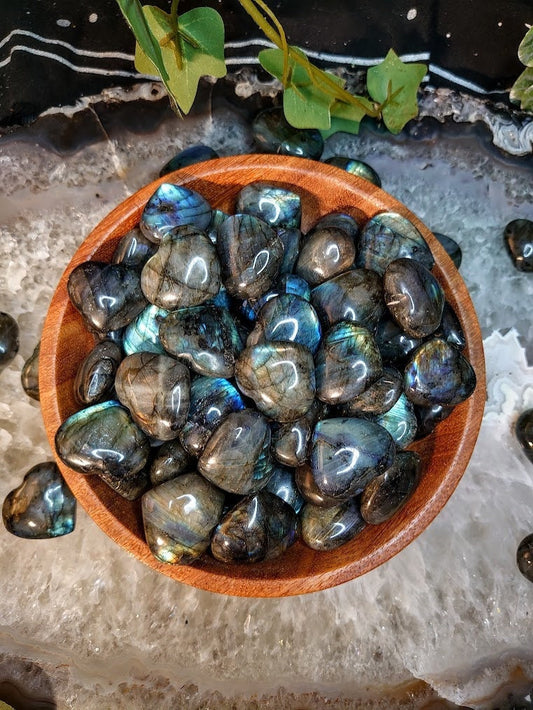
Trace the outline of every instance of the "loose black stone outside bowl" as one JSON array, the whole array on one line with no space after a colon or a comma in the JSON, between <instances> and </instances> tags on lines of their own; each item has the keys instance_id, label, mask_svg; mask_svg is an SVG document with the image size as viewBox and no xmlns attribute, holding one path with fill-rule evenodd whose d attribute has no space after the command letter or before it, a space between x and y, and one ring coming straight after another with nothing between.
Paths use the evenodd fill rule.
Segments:
<instances>
[{"instance_id":1,"label":"loose black stone outside bowl","mask_svg":"<svg viewBox=\"0 0 533 710\"><path fill-rule=\"evenodd\" d=\"M367 526L358 537L338 549L327 552L315 552L299 542L287 550L281 558L252 565L225 565L207 557L191 566L165 565L154 558L144 540L140 501L130 502L119 496L96 476L87 476L70 470L58 458L58 464L74 495L97 524L116 542L155 570L180 581L202 589L239 596L276 597L305 593L332 587L370 571L395 555L424 530L444 506L463 474L474 448L482 419L486 388L482 340L478 321L466 286L447 254L426 227L398 201L369 182L329 165L293 157L265 155L241 155L196 164L166 176L143 188L122 203L99 224L78 249L62 277L50 305L43 331L40 360L40 384L42 411L47 434L53 450L55 433L62 422L79 408L74 397L73 382L79 365L94 344L93 337L86 331L79 314L70 303L67 293L67 277L77 265L87 260L109 261L120 238L138 223L144 205L161 182L174 182L198 191L214 207L233 213L236 195L244 185L260 180L276 183L297 192L302 200L302 228L304 233L322 216L332 211L343 211L363 222L380 212L393 210L411 219L426 239L437 262L433 270L460 320L467 337L466 354L477 374L477 387L470 398L456 407L450 417L438 425L433 434L411 445L423 458L425 473L416 491L405 507L390 520L378 526Z\"/></svg>"}]
</instances>

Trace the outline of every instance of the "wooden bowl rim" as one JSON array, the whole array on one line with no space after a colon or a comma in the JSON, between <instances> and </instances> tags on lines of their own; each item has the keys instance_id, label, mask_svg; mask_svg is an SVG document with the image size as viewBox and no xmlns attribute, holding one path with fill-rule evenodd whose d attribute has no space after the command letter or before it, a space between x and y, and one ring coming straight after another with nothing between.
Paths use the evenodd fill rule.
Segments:
<instances>
[{"instance_id":1,"label":"wooden bowl rim","mask_svg":"<svg viewBox=\"0 0 533 710\"><path fill-rule=\"evenodd\" d=\"M486 395L485 368L481 332L471 299L459 273L438 241L423 223L400 202L371 183L331 165L295 157L261 154L252 154L221 158L192 165L153 181L126 199L106 216L80 245L60 279L49 308L42 333L39 372L42 413L47 435L59 468L80 504L109 537L153 569L177 580L208 591L246 597L278 597L312 592L338 585L366 573L387 561L417 537L438 514L455 489L472 454L481 423ZM276 579L272 562L255 565L221 566L212 570L213 564L198 563L190 567L160 563L129 529L105 507L91 485L92 476L85 476L66 467L55 453L54 436L62 421L55 384L55 356L68 303L66 287L69 274L78 264L90 259L105 241L122 236L137 224L142 208L160 184L167 182L184 185L204 180L222 180L226 187L218 187L221 192L233 193L245 172L247 176L246 183L261 180L292 186L313 196L306 182L312 184L318 176L340 190L352 192L354 203L360 198L373 207L373 215L385 211L395 211L408 218L423 234L435 257L437 275L459 316L467 337L467 355L477 375L477 385L473 395L458 407L447 421L460 416L463 430L452 459L438 487L426 501L413 507L414 495L405 508L394 516L396 535L387 537L387 527L392 521L374 527L377 548L358 559L344 559L358 538L333 552L333 565L324 571L314 569L314 561L332 553L316 553L305 547L306 563L290 570L284 569L284 576ZM343 563L336 565L336 558L343 558Z\"/></svg>"}]
</instances>

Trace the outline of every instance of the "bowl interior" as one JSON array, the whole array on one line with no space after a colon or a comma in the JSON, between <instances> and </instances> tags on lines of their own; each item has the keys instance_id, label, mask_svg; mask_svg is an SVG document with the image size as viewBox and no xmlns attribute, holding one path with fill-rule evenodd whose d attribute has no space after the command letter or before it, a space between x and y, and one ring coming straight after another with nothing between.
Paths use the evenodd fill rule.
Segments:
<instances>
[{"instance_id":1,"label":"bowl interior","mask_svg":"<svg viewBox=\"0 0 533 710\"><path fill-rule=\"evenodd\" d=\"M302 229L304 233L322 216L332 211L346 212L362 222L380 212L394 210L412 221L426 238L436 260L434 272L459 318L467 337L466 353L476 372L478 384L473 395L455 409L451 416L439 425L434 433L410 447L422 455L425 473L416 491L405 507L389 521L378 526L369 526L352 541L331 552L316 552L297 542L281 558L253 565L225 566L210 558L189 567L163 564L154 558L145 543L139 501L128 502L113 491L96 476L86 476L71 470L58 460L58 464L76 498L100 527L116 542L154 569L182 582L215 592L244 596L282 596L319 590L350 580L380 565L398 552L423 531L444 505L460 480L474 447L481 422L485 397L485 375L481 334L472 303L462 278L436 239L422 223L400 203L374 185L330 165L292 157L265 155L246 155L220 159L190 166L153 182L123 202L100 223L78 249L60 281L51 303L43 330L40 360L40 394L44 422L53 451L55 433L62 422L79 408L74 398L73 383L78 366L94 344L93 338L85 329L81 317L69 301L66 288L68 277L74 267L86 260L109 261L119 239L138 223L144 204L162 182L172 182L188 186L203 195L213 207L233 213L237 193L244 185L260 180L286 186L300 195L302 202Z\"/></svg>"}]
</instances>

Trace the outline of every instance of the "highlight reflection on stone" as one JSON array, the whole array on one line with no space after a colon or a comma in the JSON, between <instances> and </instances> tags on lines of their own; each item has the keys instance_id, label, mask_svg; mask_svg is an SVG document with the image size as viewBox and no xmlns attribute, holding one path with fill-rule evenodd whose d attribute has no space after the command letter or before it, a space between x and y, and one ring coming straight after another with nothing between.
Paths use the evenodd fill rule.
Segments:
<instances>
[{"instance_id":1,"label":"highlight reflection on stone","mask_svg":"<svg viewBox=\"0 0 533 710\"><path fill-rule=\"evenodd\" d=\"M333 227L319 227L312 230L303 240L295 267L296 274L307 281L312 286L316 286L350 269L353 265L356 253L353 238L343 230Z\"/></svg>"},{"instance_id":2,"label":"highlight reflection on stone","mask_svg":"<svg viewBox=\"0 0 533 710\"><path fill-rule=\"evenodd\" d=\"M214 246L205 234L193 226L187 225L168 231L162 239L158 251L146 262L141 274L141 284L143 292L149 302L167 310L198 305L216 296L220 287L220 267Z\"/></svg>"},{"instance_id":3,"label":"highlight reflection on stone","mask_svg":"<svg viewBox=\"0 0 533 710\"><path fill-rule=\"evenodd\" d=\"M71 273L68 279L67 289L71 302L81 314L88 328L104 334L124 327L140 313L147 304L140 284L139 273L121 264L109 264L93 261L87 261L77 266Z\"/></svg>"},{"instance_id":4,"label":"highlight reflection on stone","mask_svg":"<svg viewBox=\"0 0 533 710\"><path fill-rule=\"evenodd\" d=\"M319 421L313 431L310 464L315 482L319 491L340 501L351 497L362 491L369 481L389 468L394 462L396 449L393 439L385 429L374 422L355 418L332 418Z\"/></svg>"},{"instance_id":5,"label":"highlight reflection on stone","mask_svg":"<svg viewBox=\"0 0 533 710\"><path fill-rule=\"evenodd\" d=\"M373 420L388 431L394 440L398 448L405 448L414 440L417 434L417 420L413 404L406 397L403 392L392 408L385 412L374 417Z\"/></svg>"},{"instance_id":6,"label":"highlight reflection on stone","mask_svg":"<svg viewBox=\"0 0 533 710\"><path fill-rule=\"evenodd\" d=\"M326 494L318 488L312 470L309 465L305 464L296 468L295 475L295 480L297 487L305 501L319 507L326 508L334 507L339 505L339 499Z\"/></svg>"},{"instance_id":7,"label":"highlight reflection on stone","mask_svg":"<svg viewBox=\"0 0 533 710\"><path fill-rule=\"evenodd\" d=\"M241 338L231 313L226 309L210 305L205 305L177 310L169 314L160 325L160 338L165 350L175 357L185 360L193 370L204 376L221 377L233 377L236 359L243 346Z\"/></svg>"},{"instance_id":8,"label":"highlight reflection on stone","mask_svg":"<svg viewBox=\"0 0 533 710\"><path fill-rule=\"evenodd\" d=\"M282 554L297 539L297 516L292 507L279 497L267 491L260 492L245 498L226 514L214 532L211 544L211 552L218 561L229 563L253 563L275 558Z\"/></svg>"},{"instance_id":9,"label":"highlight reflection on stone","mask_svg":"<svg viewBox=\"0 0 533 710\"><path fill-rule=\"evenodd\" d=\"M305 502L296 484L294 469L279 465L275 465L273 469L273 473L268 482L264 490L273 493L290 505L297 514Z\"/></svg>"},{"instance_id":10,"label":"highlight reflection on stone","mask_svg":"<svg viewBox=\"0 0 533 710\"><path fill-rule=\"evenodd\" d=\"M416 338L423 338L430 335L436 331L441 322L445 298L441 286L431 272L420 263L413 259L401 258L390 263L385 272L383 281L385 302L394 319L407 334Z\"/></svg>"},{"instance_id":11,"label":"highlight reflection on stone","mask_svg":"<svg viewBox=\"0 0 533 710\"><path fill-rule=\"evenodd\" d=\"M417 438L422 438L432 433L440 422L446 419L452 412L454 408L452 405L447 407L439 404L435 404L427 407L421 406L414 406L415 414L417 418Z\"/></svg>"},{"instance_id":12,"label":"highlight reflection on stone","mask_svg":"<svg viewBox=\"0 0 533 710\"><path fill-rule=\"evenodd\" d=\"M95 346L84 359L77 370L74 385L75 396L80 403L90 405L109 398L113 390L116 372L122 359L122 353L120 347L111 340L103 340L95 345Z\"/></svg>"},{"instance_id":13,"label":"highlight reflection on stone","mask_svg":"<svg viewBox=\"0 0 533 710\"><path fill-rule=\"evenodd\" d=\"M223 490L243 495L256 492L265 486L273 472L273 466L270 452L271 436L270 428L265 418L259 413L249 408L241 411L230 413L216 429L208 441L198 461L198 470L203 476Z\"/></svg>"},{"instance_id":14,"label":"highlight reflection on stone","mask_svg":"<svg viewBox=\"0 0 533 710\"><path fill-rule=\"evenodd\" d=\"M450 344L453 345L462 351L466 345L466 338L459 320L451 305L445 301L440 326L436 333Z\"/></svg>"},{"instance_id":15,"label":"highlight reflection on stone","mask_svg":"<svg viewBox=\"0 0 533 710\"><path fill-rule=\"evenodd\" d=\"M301 534L303 542L309 547L315 550L322 551L335 549L352 539L364 529L365 523L361 515L358 502L352 498L334 507L326 508L316 506L310 503L306 503L301 512Z\"/></svg>"},{"instance_id":16,"label":"highlight reflection on stone","mask_svg":"<svg viewBox=\"0 0 533 710\"><path fill-rule=\"evenodd\" d=\"M235 209L235 213L249 214L261 219L272 227L293 228L300 226L301 214L301 201L299 195L287 189L264 182L254 182L243 187L238 194Z\"/></svg>"},{"instance_id":17,"label":"highlight reflection on stone","mask_svg":"<svg viewBox=\"0 0 533 710\"><path fill-rule=\"evenodd\" d=\"M472 394L476 385L476 378L474 370L466 358L453 346L438 338L434 338L425 342L414 352L405 369L404 380L404 390L407 397L416 405L429 406L436 404L451 406L462 402Z\"/></svg>"},{"instance_id":18,"label":"highlight reflection on stone","mask_svg":"<svg viewBox=\"0 0 533 710\"><path fill-rule=\"evenodd\" d=\"M357 265L383 274L388 265L393 261L400 258L411 258L421 262L427 269L431 269L435 263L430 250L425 240L416 227L406 218L396 212L385 212L376 215L367 222L360 233L358 247Z\"/></svg>"},{"instance_id":19,"label":"highlight reflection on stone","mask_svg":"<svg viewBox=\"0 0 533 710\"><path fill-rule=\"evenodd\" d=\"M121 362L116 375L115 385L118 398L122 404L128 408L133 419L146 434L160 441L166 441L177 437L181 428L186 420L189 408L190 377L188 368L182 363L167 355L145 352L129 355Z\"/></svg>"},{"instance_id":20,"label":"highlight reflection on stone","mask_svg":"<svg viewBox=\"0 0 533 710\"><path fill-rule=\"evenodd\" d=\"M279 462L287 466L294 467L300 466L307 460L309 445L313 428L324 409L324 405L315 399L308 411L300 418L291 422L274 425L272 438L273 454Z\"/></svg>"},{"instance_id":21,"label":"highlight reflection on stone","mask_svg":"<svg viewBox=\"0 0 533 710\"><path fill-rule=\"evenodd\" d=\"M55 441L56 450L62 461L71 468L83 474L96 474L118 493L129 500L137 499L149 485L148 473L144 470L150 451L150 445L147 436L133 421L128 411L116 401L109 401L85 408L67 418L59 428L56 434Z\"/></svg>"},{"instance_id":22,"label":"highlight reflection on stone","mask_svg":"<svg viewBox=\"0 0 533 710\"><path fill-rule=\"evenodd\" d=\"M120 263L128 267L140 271L148 259L155 253L157 246L151 241L143 235L139 228L135 228L122 237L115 250L112 257L112 263Z\"/></svg>"},{"instance_id":23,"label":"highlight reflection on stone","mask_svg":"<svg viewBox=\"0 0 533 710\"><path fill-rule=\"evenodd\" d=\"M520 271L529 272L533 271L533 221L526 219L515 219L507 224L504 231L504 240L508 252L516 269Z\"/></svg>"},{"instance_id":24,"label":"highlight reflection on stone","mask_svg":"<svg viewBox=\"0 0 533 710\"><path fill-rule=\"evenodd\" d=\"M256 299L269 289L278 275L283 257L283 244L273 228L261 220L251 215L236 214L226 219L219 228L216 247L222 266L222 274L225 287L232 296L244 299Z\"/></svg>"},{"instance_id":25,"label":"highlight reflection on stone","mask_svg":"<svg viewBox=\"0 0 533 710\"><path fill-rule=\"evenodd\" d=\"M278 422L293 421L303 416L313 403L316 388L314 363L312 355L309 349L297 343L285 342L269 342L245 348L240 355L235 367L235 376L239 389L247 396L254 400L257 407L262 413Z\"/></svg>"},{"instance_id":26,"label":"highlight reflection on stone","mask_svg":"<svg viewBox=\"0 0 533 710\"><path fill-rule=\"evenodd\" d=\"M379 351L372 335L366 328L360 327L351 322L340 322L332 326L323 339L316 357L316 368L317 396L321 401L331 404L341 404L360 394L381 376L383 371L381 357Z\"/></svg>"},{"instance_id":27,"label":"highlight reflection on stone","mask_svg":"<svg viewBox=\"0 0 533 710\"><path fill-rule=\"evenodd\" d=\"M211 220L211 207L202 196L186 187L163 182L148 201L143 211L140 222L140 229L147 238L157 244L172 230L178 227L188 225L204 231L209 225Z\"/></svg>"},{"instance_id":28,"label":"highlight reflection on stone","mask_svg":"<svg viewBox=\"0 0 533 710\"><path fill-rule=\"evenodd\" d=\"M142 513L146 540L152 554L162 562L170 564L190 564L203 554L209 545L211 533L220 519L224 502L224 493L196 473L187 473L159 485L147 492L142 499Z\"/></svg>"},{"instance_id":29,"label":"highlight reflection on stone","mask_svg":"<svg viewBox=\"0 0 533 710\"><path fill-rule=\"evenodd\" d=\"M191 382L189 417L179 433L181 443L192 456L199 456L203 450L210 436L226 416L231 413L245 408L241 395L230 381L223 378L198 377Z\"/></svg>"},{"instance_id":30,"label":"highlight reflection on stone","mask_svg":"<svg viewBox=\"0 0 533 710\"><path fill-rule=\"evenodd\" d=\"M417 487L421 476L421 459L415 452L407 451L401 451L397 453L395 463L385 472L368 483L361 496L361 514L366 522L375 525L390 519L395 513L403 507Z\"/></svg>"},{"instance_id":31,"label":"highlight reflection on stone","mask_svg":"<svg viewBox=\"0 0 533 710\"><path fill-rule=\"evenodd\" d=\"M12 360L18 352L19 346L19 328L16 320L9 314L4 312L0 312L0 370Z\"/></svg>"},{"instance_id":32,"label":"highlight reflection on stone","mask_svg":"<svg viewBox=\"0 0 533 710\"><path fill-rule=\"evenodd\" d=\"M34 539L44 539L66 535L74 530L76 517L76 501L65 482L55 462L44 462L32 467L26 474L20 486L8 493L3 503L2 516L4 525L9 532L21 538Z\"/></svg>"}]
</instances>

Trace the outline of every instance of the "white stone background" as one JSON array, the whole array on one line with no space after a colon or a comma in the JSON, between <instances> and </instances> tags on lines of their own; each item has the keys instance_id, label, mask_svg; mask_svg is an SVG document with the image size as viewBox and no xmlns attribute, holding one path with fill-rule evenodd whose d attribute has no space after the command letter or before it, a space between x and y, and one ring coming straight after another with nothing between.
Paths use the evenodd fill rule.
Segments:
<instances>
[{"instance_id":1,"label":"white stone background","mask_svg":"<svg viewBox=\"0 0 533 710\"><path fill-rule=\"evenodd\" d=\"M454 236L464 252L461 272L471 292L483 330L487 362L488 402L476 449L462 481L443 511L420 537L389 562L365 576L331 590L287 599L239 599L199 591L155 573L112 543L79 507L75 533L50 541L21 541L0 528L0 680L6 669L39 696L52 689L58 708L171 708L450 707L431 698L433 690L448 701L477 708L501 707L502 693L533 684L532 586L518 572L515 559L518 542L533 529L533 470L512 433L518 413L533 405L533 370L527 363L524 346L533 344L533 275L516 272L503 247L502 232L506 222L519 217L533 218L531 161L518 168L472 139L392 141L372 134L362 138L340 135L328 141L324 157L337 153L367 160L381 175L384 189L402 201L432 229ZM0 499L17 486L30 466L51 458L38 403L28 400L20 385L20 369L36 343L54 287L77 246L110 209L157 174L162 164L180 149L203 141L224 155L253 150L249 127L238 117L222 109L211 116L164 123L154 135L123 134L66 157L16 140L0 142L0 309L15 315L21 330L20 354L0 375ZM29 676L22 661L32 661L44 671Z\"/></svg>"}]
</instances>

